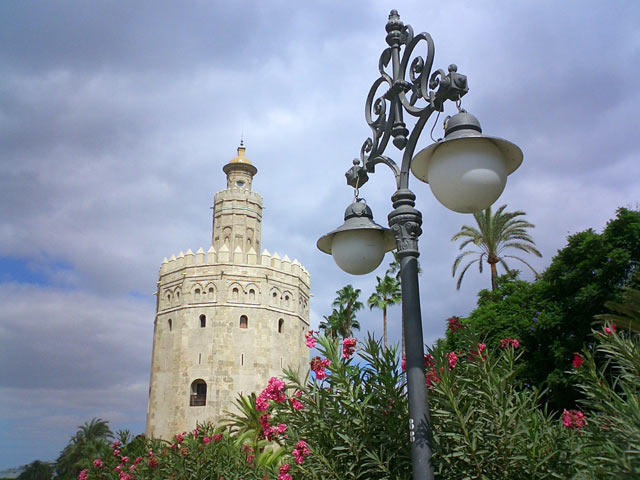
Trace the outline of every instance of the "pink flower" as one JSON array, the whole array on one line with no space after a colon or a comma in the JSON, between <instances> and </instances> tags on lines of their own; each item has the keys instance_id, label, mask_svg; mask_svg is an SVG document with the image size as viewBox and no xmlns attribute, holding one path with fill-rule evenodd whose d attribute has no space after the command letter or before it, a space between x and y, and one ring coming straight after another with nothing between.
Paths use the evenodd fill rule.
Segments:
<instances>
[{"instance_id":1,"label":"pink flower","mask_svg":"<svg viewBox=\"0 0 640 480\"><path fill-rule=\"evenodd\" d=\"M577 410L568 410L564 409L561 417L563 425L567 428L574 429L578 429L582 428L586 424L586 420L583 413Z\"/></svg>"},{"instance_id":2,"label":"pink flower","mask_svg":"<svg viewBox=\"0 0 640 480\"><path fill-rule=\"evenodd\" d=\"M303 440L297 442L296 446L292 453L292 455L298 464L302 464L305 456L307 456L311 453L305 441L301 441Z\"/></svg>"},{"instance_id":3,"label":"pink flower","mask_svg":"<svg viewBox=\"0 0 640 480\"><path fill-rule=\"evenodd\" d=\"M142 461L142 457L140 456L139 456L135 459L134 463L137 464L138 464Z\"/></svg>"},{"instance_id":4,"label":"pink flower","mask_svg":"<svg viewBox=\"0 0 640 480\"><path fill-rule=\"evenodd\" d=\"M203 436L202 443L205 444L209 444L210 442L210 438L206 436L204 438Z\"/></svg>"},{"instance_id":5,"label":"pink flower","mask_svg":"<svg viewBox=\"0 0 640 480\"><path fill-rule=\"evenodd\" d=\"M255 455L251 454L252 455L248 455L247 458L246 462L249 464L250 463L252 463L255 458Z\"/></svg>"},{"instance_id":6,"label":"pink flower","mask_svg":"<svg viewBox=\"0 0 640 480\"><path fill-rule=\"evenodd\" d=\"M113 454L115 457L119 457L120 455L120 450L116 448L116 449L113 450Z\"/></svg>"},{"instance_id":7,"label":"pink flower","mask_svg":"<svg viewBox=\"0 0 640 480\"><path fill-rule=\"evenodd\" d=\"M263 394L264 393L260 393L256 399L256 410L261 412L266 411L268 410L269 404L268 400L267 400Z\"/></svg>"},{"instance_id":8,"label":"pink flower","mask_svg":"<svg viewBox=\"0 0 640 480\"><path fill-rule=\"evenodd\" d=\"M425 375L426 383L427 387L429 387L436 383L440 382L442 380L441 379L436 372L435 368L431 368L431 369L427 371Z\"/></svg>"},{"instance_id":9,"label":"pink flower","mask_svg":"<svg viewBox=\"0 0 640 480\"><path fill-rule=\"evenodd\" d=\"M433 356L430 354L428 353L424 355L424 367L427 368L431 367L435 365L435 362Z\"/></svg>"},{"instance_id":10,"label":"pink flower","mask_svg":"<svg viewBox=\"0 0 640 480\"><path fill-rule=\"evenodd\" d=\"M112 448L115 449L120 446L120 442L116 440L112 443Z\"/></svg>"},{"instance_id":11,"label":"pink flower","mask_svg":"<svg viewBox=\"0 0 640 480\"><path fill-rule=\"evenodd\" d=\"M452 333L465 328L463 324L460 323L460 318L456 316L452 316L454 317L451 317L447 320L448 324L448 330Z\"/></svg>"},{"instance_id":12,"label":"pink flower","mask_svg":"<svg viewBox=\"0 0 640 480\"><path fill-rule=\"evenodd\" d=\"M82 469L84 470L81 470L78 476L78 480L88 480L88 470L86 469Z\"/></svg>"},{"instance_id":13,"label":"pink flower","mask_svg":"<svg viewBox=\"0 0 640 480\"><path fill-rule=\"evenodd\" d=\"M290 466L289 464L284 464L280 466L279 470L279 474L277 478L277 480L292 480L292 477L288 473Z\"/></svg>"},{"instance_id":14,"label":"pink flower","mask_svg":"<svg viewBox=\"0 0 640 480\"><path fill-rule=\"evenodd\" d=\"M343 359L348 359L353 353L354 352L357 341L355 338L344 338L342 343L343 345L343 353L342 355Z\"/></svg>"},{"instance_id":15,"label":"pink flower","mask_svg":"<svg viewBox=\"0 0 640 480\"><path fill-rule=\"evenodd\" d=\"M95 459L93 462L93 464L94 468L98 469L103 468L103 463L101 459Z\"/></svg>"},{"instance_id":16,"label":"pink flower","mask_svg":"<svg viewBox=\"0 0 640 480\"><path fill-rule=\"evenodd\" d=\"M578 368L583 364L584 360L582 356L578 353L574 352L574 356L572 362L573 368L577 369Z\"/></svg>"},{"instance_id":17,"label":"pink flower","mask_svg":"<svg viewBox=\"0 0 640 480\"><path fill-rule=\"evenodd\" d=\"M278 424L276 428L276 432L279 434L283 434L287 429L288 428L286 424Z\"/></svg>"},{"instance_id":18,"label":"pink flower","mask_svg":"<svg viewBox=\"0 0 640 480\"><path fill-rule=\"evenodd\" d=\"M199 432L198 428L195 428L192 433L193 435L193 437L197 437L199 433Z\"/></svg>"},{"instance_id":19,"label":"pink flower","mask_svg":"<svg viewBox=\"0 0 640 480\"><path fill-rule=\"evenodd\" d=\"M157 457L153 456L151 456L148 461L148 466L153 469L154 468L158 465L158 461Z\"/></svg>"},{"instance_id":20,"label":"pink flower","mask_svg":"<svg viewBox=\"0 0 640 480\"><path fill-rule=\"evenodd\" d=\"M455 352L449 352L448 354L447 352L448 362L450 370L454 368L455 368L456 364L457 364L458 358Z\"/></svg>"},{"instance_id":21,"label":"pink flower","mask_svg":"<svg viewBox=\"0 0 640 480\"><path fill-rule=\"evenodd\" d=\"M122 467L121 465L117 465L114 469L114 472L118 473L122 471Z\"/></svg>"},{"instance_id":22,"label":"pink flower","mask_svg":"<svg viewBox=\"0 0 640 480\"><path fill-rule=\"evenodd\" d=\"M314 337L313 336L315 332L313 331L315 330L309 330L309 331L305 336L305 341L307 348L311 348L315 347L316 343L316 341Z\"/></svg>"},{"instance_id":23,"label":"pink flower","mask_svg":"<svg viewBox=\"0 0 640 480\"><path fill-rule=\"evenodd\" d=\"M136 467L136 465L135 464L131 464L129 468L129 471L134 471Z\"/></svg>"},{"instance_id":24,"label":"pink flower","mask_svg":"<svg viewBox=\"0 0 640 480\"><path fill-rule=\"evenodd\" d=\"M604 330L607 335L611 335L617 331L616 325L612 323L610 328L605 326L604 329Z\"/></svg>"},{"instance_id":25,"label":"pink flower","mask_svg":"<svg viewBox=\"0 0 640 480\"><path fill-rule=\"evenodd\" d=\"M315 374L317 379L321 380L328 377L327 376L325 369L330 366L330 360L326 358L322 360L320 356L314 356L310 363L311 368Z\"/></svg>"},{"instance_id":26,"label":"pink flower","mask_svg":"<svg viewBox=\"0 0 640 480\"><path fill-rule=\"evenodd\" d=\"M177 434L175 438L176 438L176 444L180 445L183 442L184 438L184 434Z\"/></svg>"},{"instance_id":27,"label":"pink flower","mask_svg":"<svg viewBox=\"0 0 640 480\"><path fill-rule=\"evenodd\" d=\"M300 410L305 408L303 404L298 400L296 398L292 398L291 401L292 406L294 410Z\"/></svg>"},{"instance_id":28,"label":"pink flower","mask_svg":"<svg viewBox=\"0 0 640 480\"><path fill-rule=\"evenodd\" d=\"M129 461L129 457L127 456L125 456L121 458L121 461L124 463L128 463Z\"/></svg>"},{"instance_id":29,"label":"pink flower","mask_svg":"<svg viewBox=\"0 0 640 480\"><path fill-rule=\"evenodd\" d=\"M470 349L469 352L468 359L473 362L476 358L476 356L479 356L482 362L484 362L486 358L486 354L481 353L486 349L486 345L483 343L479 343L476 349L477 350Z\"/></svg>"},{"instance_id":30,"label":"pink flower","mask_svg":"<svg viewBox=\"0 0 640 480\"><path fill-rule=\"evenodd\" d=\"M211 440L215 442L216 442L220 441L223 437L223 434L221 433L217 433L213 435L212 434Z\"/></svg>"},{"instance_id":31,"label":"pink flower","mask_svg":"<svg viewBox=\"0 0 640 480\"><path fill-rule=\"evenodd\" d=\"M264 414L259 417L259 422L263 429L263 433L264 437L268 440L272 440L274 431L273 427L270 426L269 421L269 416L268 414Z\"/></svg>"},{"instance_id":32,"label":"pink flower","mask_svg":"<svg viewBox=\"0 0 640 480\"><path fill-rule=\"evenodd\" d=\"M499 348L503 349L511 346L516 350L519 346L519 342L517 339L507 338L500 339Z\"/></svg>"}]
</instances>

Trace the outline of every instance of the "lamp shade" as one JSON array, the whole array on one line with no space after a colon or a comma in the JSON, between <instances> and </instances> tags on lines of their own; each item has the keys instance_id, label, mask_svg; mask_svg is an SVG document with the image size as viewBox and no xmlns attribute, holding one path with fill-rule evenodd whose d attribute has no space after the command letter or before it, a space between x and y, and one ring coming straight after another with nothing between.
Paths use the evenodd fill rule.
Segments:
<instances>
[{"instance_id":1,"label":"lamp shade","mask_svg":"<svg viewBox=\"0 0 640 480\"><path fill-rule=\"evenodd\" d=\"M472 115L463 111L448 119L445 125L445 138L420 151L412 160L411 169L414 176L428 184L437 200L449 209L461 213L472 213L486 209L498 199L505 187L507 176L519 167L523 159L523 153L517 145L500 138L483 136L479 121Z\"/></svg>"},{"instance_id":2,"label":"lamp shade","mask_svg":"<svg viewBox=\"0 0 640 480\"><path fill-rule=\"evenodd\" d=\"M364 203L356 201L345 210L345 222L342 226L320 238L317 243L317 247L324 252L332 255L337 265L345 272L356 275L363 275L369 273L379 266L383 259L386 252L395 248L395 239L389 230L373 222L372 210Z\"/></svg>"}]
</instances>

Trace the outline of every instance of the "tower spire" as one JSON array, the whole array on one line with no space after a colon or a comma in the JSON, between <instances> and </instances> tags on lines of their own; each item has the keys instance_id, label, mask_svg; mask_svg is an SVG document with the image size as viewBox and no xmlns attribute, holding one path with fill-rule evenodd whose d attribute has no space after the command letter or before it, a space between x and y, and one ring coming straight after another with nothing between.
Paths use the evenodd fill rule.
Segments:
<instances>
[{"instance_id":1,"label":"tower spire","mask_svg":"<svg viewBox=\"0 0 640 480\"><path fill-rule=\"evenodd\" d=\"M260 252L262 209L262 199L260 195L252 191L252 181L258 170L245 155L244 139L242 138L237 149L237 156L232 159L222 168L227 177L227 189L216 194L214 198L212 238L212 244L217 251L226 246L231 252L235 252L238 247L243 254L248 254L251 249L255 252Z\"/></svg>"}]
</instances>

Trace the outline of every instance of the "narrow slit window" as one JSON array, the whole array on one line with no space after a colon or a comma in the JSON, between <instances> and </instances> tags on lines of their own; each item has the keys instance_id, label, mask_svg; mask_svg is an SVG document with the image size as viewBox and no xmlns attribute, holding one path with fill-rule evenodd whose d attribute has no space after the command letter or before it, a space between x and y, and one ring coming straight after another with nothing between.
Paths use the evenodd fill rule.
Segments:
<instances>
[{"instance_id":1,"label":"narrow slit window","mask_svg":"<svg viewBox=\"0 0 640 480\"><path fill-rule=\"evenodd\" d=\"M243 315L240 317L239 328L243 329L247 329L248 327L248 318L244 315Z\"/></svg>"},{"instance_id":2,"label":"narrow slit window","mask_svg":"<svg viewBox=\"0 0 640 480\"><path fill-rule=\"evenodd\" d=\"M199 318L200 322L200 326L201 328L205 328L206 326L206 317L203 313Z\"/></svg>"},{"instance_id":3,"label":"narrow slit window","mask_svg":"<svg viewBox=\"0 0 640 480\"><path fill-rule=\"evenodd\" d=\"M172 331L172 319L168 319L169 332L170 331Z\"/></svg>"},{"instance_id":4,"label":"narrow slit window","mask_svg":"<svg viewBox=\"0 0 640 480\"><path fill-rule=\"evenodd\" d=\"M283 333L284 325L284 319L280 318L278 322L278 333Z\"/></svg>"}]
</instances>

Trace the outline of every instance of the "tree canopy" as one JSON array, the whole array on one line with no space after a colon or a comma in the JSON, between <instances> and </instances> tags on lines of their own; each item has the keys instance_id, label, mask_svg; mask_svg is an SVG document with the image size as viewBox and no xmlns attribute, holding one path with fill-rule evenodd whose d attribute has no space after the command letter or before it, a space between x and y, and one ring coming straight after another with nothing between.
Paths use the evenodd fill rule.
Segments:
<instances>
[{"instance_id":1,"label":"tree canopy","mask_svg":"<svg viewBox=\"0 0 640 480\"><path fill-rule=\"evenodd\" d=\"M565 247L558 252L549 267L532 283L517 279L517 271L496 278L494 291L482 290L478 295L478 306L462 323L486 339L487 344L496 344L502 337L518 338L524 349L524 363L518 376L524 383L546 389L545 399L553 409L569 408L581 397L568 373L575 352L580 352L584 347L591 348L594 342L591 332L596 315L610 313L608 306L621 301L625 287L637 288L640 283L638 268L640 260L640 212L620 207L615 218L609 221L601 234L590 229L569 236ZM458 332L447 332L446 343L451 348L456 348Z\"/></svg>"}]
</instances>

